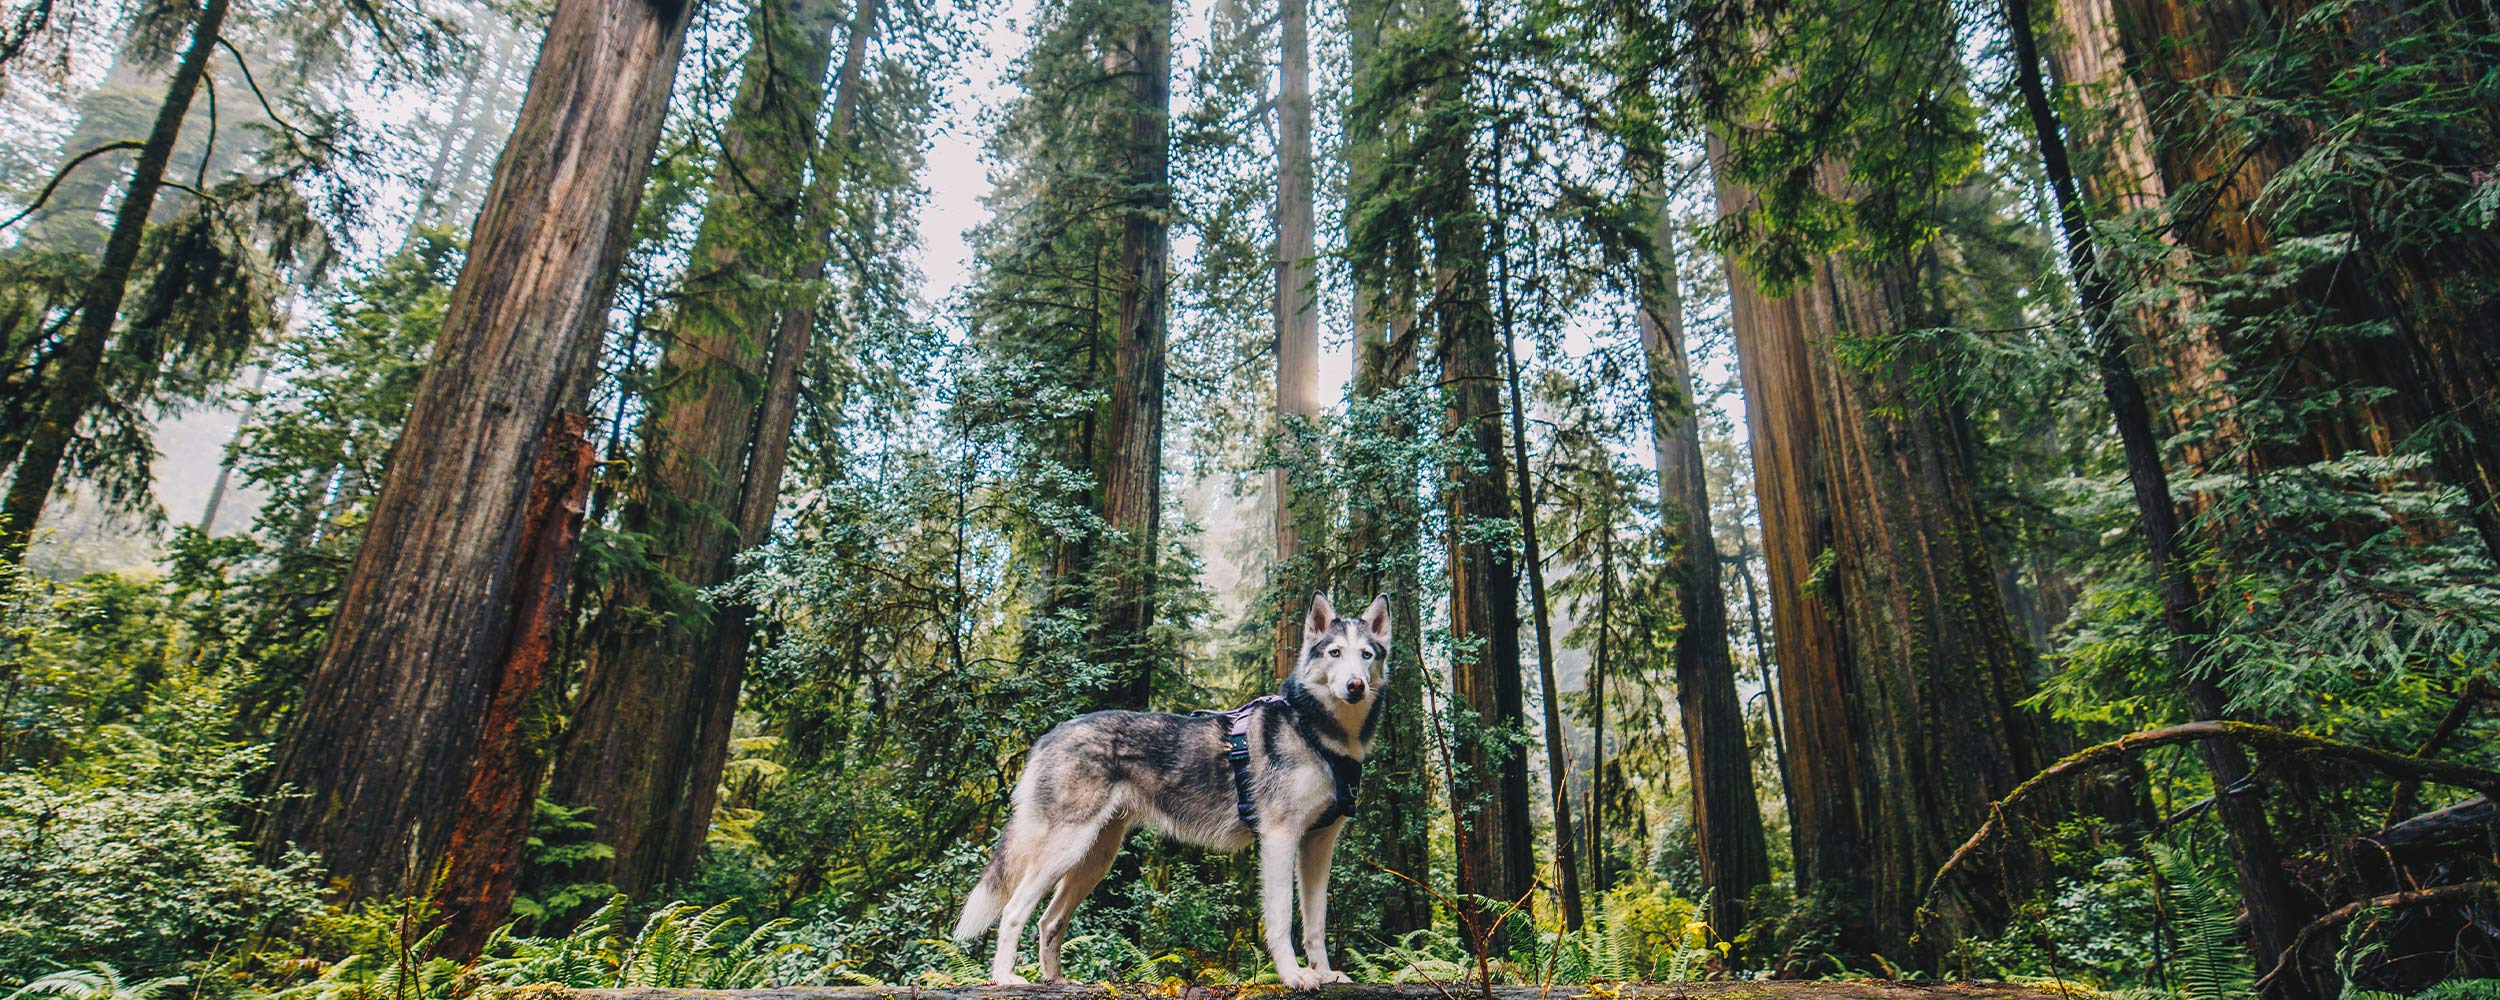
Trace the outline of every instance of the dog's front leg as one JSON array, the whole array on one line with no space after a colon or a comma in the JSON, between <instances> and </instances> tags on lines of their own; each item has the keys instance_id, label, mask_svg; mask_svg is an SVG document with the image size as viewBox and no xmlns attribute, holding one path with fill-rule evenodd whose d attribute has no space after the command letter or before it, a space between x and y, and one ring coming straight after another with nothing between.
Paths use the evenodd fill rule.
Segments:
<instances>
[{"instance_id":1,"label":"dog's front leg","mask_svg":"<svg viewBox=\"0 0 2500 1000\"><path fill-rule=\"evenodd\" d=\"M1328 890L1333 847L1344 821L1340 819L1305 836L1299 846L1300 906L1304 955L1312 972L1326 982L1346 983L1353 981L1344 974L1333 970L1327 955L1325 937L1327 922Z\"/></svg>"},{"instance_id":2,"label":"dog's front leg","mask_svg":"<svg viewBox=\"0 0 2500 1000\"><path fill-rule=\"evenodd\" d=\"M1297 990L1314 988L1329 981L1324 974L1303 967L1296 959L1292 937L1292 909L1294 882L1299 861L1299 837L1289 830L1284 832L1262 832L1258 843L1264 928L1264 936L1280 982L1286 987Z\"/></svg>"}]
</instances>

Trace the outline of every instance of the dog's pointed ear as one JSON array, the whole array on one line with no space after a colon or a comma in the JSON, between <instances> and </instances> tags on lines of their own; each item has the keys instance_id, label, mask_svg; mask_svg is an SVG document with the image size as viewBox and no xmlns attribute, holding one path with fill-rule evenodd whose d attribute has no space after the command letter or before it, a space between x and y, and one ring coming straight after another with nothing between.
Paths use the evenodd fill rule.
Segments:
<instances>
[{"instance_id":1,"label":"dog's pointed ear","mask_svg":"<svg viewBox=\"0 0 2500 1000\"><path fill-rule=\"evenodd\" d=\"M1361 614L1360 619L1372 637L1384 645L1389 644L1391 635L1389 616L1389 604L1385 595L1378 595Z\"/></svg>"},{"instance_id":2,"label":"dog's pointed ear","mask_svg":"<svg viewBox=\"0 0 2500 1000\"><path fill-rule=\"evenodd\" d=\"M1304 643L1309 643L1333 627L1337 617L1326 595L1315 594L1306 616L1304 624Z\"/></svg>"}]
</instances>

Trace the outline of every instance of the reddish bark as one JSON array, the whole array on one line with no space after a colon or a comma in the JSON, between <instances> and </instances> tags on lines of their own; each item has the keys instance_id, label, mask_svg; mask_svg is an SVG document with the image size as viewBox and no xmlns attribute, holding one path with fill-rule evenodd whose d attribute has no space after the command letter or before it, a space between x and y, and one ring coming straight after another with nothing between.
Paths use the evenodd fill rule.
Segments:
<instances>
[{"instance_id":1,"label":"reddish bark","mask_svg":"<svg viewBox=\"0 0 2500 1000\"><path fill-rule=\"evenodd\" d=\"M1941 319L1919 313L1940 270L1932 260L1901 260L1862 271L1828 258L1787 299L1765 301L1747 274L1730 273L1735 337L1748 404L1775 616L1791 771L1791 813L1800 891L1829 906L1847 952L1910 959L1912 920L1928 877L1965 831L1986 820L1988 805L2039 764L2034 724L2016 704L2028 693L2021 660L1978 521L1968 424L1947 393L1924 390L1912 371L1933 360L1934 346L1904 337L1873 365L1840 358L1839 342L1937 326ZM1921 947L1932 958L1957 934L1988 925L2002 904L1993 897L1957 898ZM1748 196L1723 181L1721 210L1740 208ZM1843 191L1842 171L1827 165L1821 183Z\"/></svg>"},{"instance_id":2,"label":"reddish bark","mask_svg":"<svg viewBox=\"0 0 2500 1000\"><path fill-rule=\"evenodd\" d=\"M641 894L692 874L706 839L742 680L747 633L743 612L715 608L695 595L732 577L737 555L767 533L781 472L776 455L760 529L747 531L749 493L766 485L748 469L760 439L774 436L785 455L796 373L813 325L788 328L779 321L794 310L777 279L800 270L822 242L803 232L802 198L834 35L842 23L831 0L785 0L756 10L754 35L693 255L700 269L688 279L660 385L649 394L641 434L650 489L625 511L625 524L650 536L657 575L629 578L609 600L550 795L558 802L589 808L597 839L615 849L614 858L575 875L608 881L626 893Z\"/></svg>"},{"instance_id":3,"label":"reddish bark","mask_svg":"<svg viewBox=\"0 0 2500 1000\"><path fill-rule=\"evenodd\" d=\"M679 60L690 6L641 0L558 0L510 145L485 201L429 367L378 497L330 637L274 768L274 782L304 792L269 815L259 838L267 852L295 845L317 850L351 895L402 892L436 868L471 778L485 712L511 651L534 474L549 425L579 410Z\"/></svg>"},{"instance_id":4,"label":"reddish bark","mask_svg":"<svg viewBox=\"0 0 2500 1000\"><path fill-rule=\"evenodd\" d=\"M1112 678L1100 701L1105 707L1141 709L1147 706L1160 647L1152 635L1159 589L1161 488L1167 359L1171 197L1168 118L1170 107L1172 7L1168 0L1156 0L1138 8L1145 20L1125 45L1104 55L1106 73L1126 77L1132 92L1125 171L1134 207L1126 212L1117 267L1117 324L1113 330L1109 402L1103 414L1099 509L1111 536L1092 548L1097 610L1091 646L1096 660L1109 666Z\"/></svg>"},{"instance_id":5,"label":"reddish bark","mask_svg":"<svg viewBox=\"0 0 2500 1000\"><path fill-rule=\"evenodd\" d=\"M565 626L569 592L596 454L583 415L567 412L551 423L534 472L523 552L516 575L519 582L511 645L483 717L476 762L447 846L445 872L435 897L448 924L440 953L463 960L477 956L492 931L507 919L526 851L528 829L547 761L548 741L536 724L549 666Z\"/></svg>"},{"instance_id":6,"label":"reddish bark","mask_svg":"<svg viewBox=\"0 0 2500 1000\"><path fill-rule=\"evenodd\" d=\"M1709 924L1723 938L1734 939L1745 926L1750 894L1770 879L1770 867L1728 633L1727 612L1709 506L1698 421L1687 360L1674 233L1666 200L1659 197L1652 232L1653 264L1643 283L1639 330L1647 363L1654 452L1660 483L1661 516L1675 542L1666 569L1676 586L1676 606L1683 625L1675 640L1675 679L1679 719L1683 730L1703 885L1707 887Z\"/></svg>"}]
</instances>

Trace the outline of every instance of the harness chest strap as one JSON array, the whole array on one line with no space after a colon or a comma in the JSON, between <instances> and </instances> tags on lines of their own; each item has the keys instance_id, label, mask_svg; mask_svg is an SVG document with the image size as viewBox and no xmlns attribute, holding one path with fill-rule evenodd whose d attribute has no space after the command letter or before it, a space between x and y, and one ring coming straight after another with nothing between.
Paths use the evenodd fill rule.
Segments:
<instances>
[{"instance_id":1,"label":"harness chest strap","mask_svg":"<svg viewBox=\"0 0 2500 1000\"><path fill-rule=\"evenodd\" d=\"M1232 710L1221 712L1203 711L1198 714L1220 715L1228 719L1227 758L1231 768L1236 794L1236 812L1241 821L1255 832L1259 827L1249 768L1250 752L1248 743L1250 727L1260 708L1267 704L1289 705L1283 696L1273 694L1263 696ZM1361 761L1330 752L1325 747L1313 746L1332 771L1333 793L1331 806L1311 825L1314 830L1328 825L1350 813L1359 792L1362 766Z\"/></svg>"}]
</instances>

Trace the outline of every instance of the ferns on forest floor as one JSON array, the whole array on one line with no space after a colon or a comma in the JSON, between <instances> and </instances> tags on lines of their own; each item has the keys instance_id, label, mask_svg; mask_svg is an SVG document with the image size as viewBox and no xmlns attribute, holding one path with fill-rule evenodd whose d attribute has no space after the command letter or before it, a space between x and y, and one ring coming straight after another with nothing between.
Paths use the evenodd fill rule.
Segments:
<instances>
[{"instance_id":1,"label":"ferns on forest floor","mask_svg":"<svg viewBox=\"0 0 2500 1000\"><path fill-rule=\"evenodd\" d=\"M2210 866L2199 864L2191 852L2156 842L2149 846L2157 870L2172 892L2172 923L2177 951L2172 965L2177 974L2176 996L2183 1000L2236 1000L2253 994L2253 976L2238 938L2238 897L2235 888Z\"/></svg>"}]
</instances>

